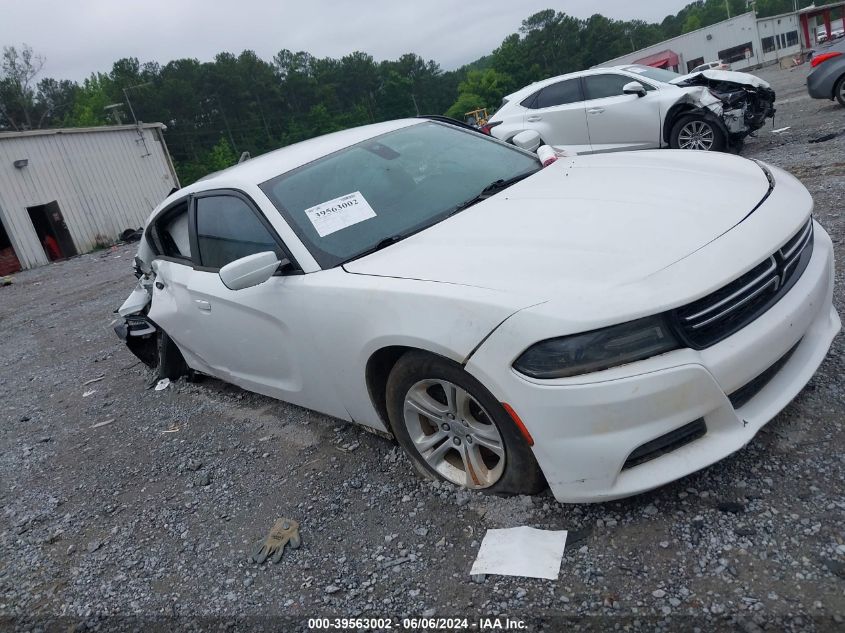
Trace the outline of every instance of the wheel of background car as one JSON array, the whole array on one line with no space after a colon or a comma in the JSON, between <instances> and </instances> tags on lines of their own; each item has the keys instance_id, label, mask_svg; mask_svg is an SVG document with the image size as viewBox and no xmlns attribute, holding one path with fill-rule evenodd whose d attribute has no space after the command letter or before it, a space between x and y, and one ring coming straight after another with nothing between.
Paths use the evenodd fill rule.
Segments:
<instances>
[{"instance_id":1,"label":"wheel of background car","mask_svg":"<svg viewBox=\"0 0 845 633\"><path fill-rule=\"evenodd\" d=\"M502 406L483 385L456 363L425 352L407 352L395 365L389 377L387 387L387 407L395 436L414 464L423 474L467 488L498 494L535 494L545 487L545 480L527 443Z\"/></svg>"},{"instance_id":2,"label":"wheel of background car","mask_svg":"<svg viewBox=\"0 0 845 633\"><path fill-rule=\"evenodd\" d=\"M674 149L685 149L707 151L723 151L726 147L726 140L723 133L710 121L700 115L686 115L679 118L673 126L670 137L670 147Z\"/></svg>"},{"instance_id":3,"label":"wheel of background car","mask_svg":"<svg viewBox=\"0 0 845 633\"><path fill-rule=\"evenodd\" d=\"M835 88L835 95L837 100L841 106L845 107L845 75L843 75L838 81Z\"/></svg>"}]
</instances>

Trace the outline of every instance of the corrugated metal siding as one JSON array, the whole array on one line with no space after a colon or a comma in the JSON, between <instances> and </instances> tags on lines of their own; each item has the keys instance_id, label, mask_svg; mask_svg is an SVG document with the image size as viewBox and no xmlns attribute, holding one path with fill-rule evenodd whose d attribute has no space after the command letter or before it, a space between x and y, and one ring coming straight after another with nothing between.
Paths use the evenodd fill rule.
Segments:
<instances>
[{"instance_id":1,"label":"corrugated metal siding","mask_svg":"<svg viewBox=\"0 0 845 633\"><path fill-rule=\"evenodd\" d=\"M23 268L49 263L28 214L27 207L57 201L78 252L90 251L98 241L114 241L124 229L141 227L152 209L177 185L157 128L134 128L70 133L0 137L0 216ZM29 165L19 170L12 163L19 159L29 159Z\"/></svg>"}]
</instances>

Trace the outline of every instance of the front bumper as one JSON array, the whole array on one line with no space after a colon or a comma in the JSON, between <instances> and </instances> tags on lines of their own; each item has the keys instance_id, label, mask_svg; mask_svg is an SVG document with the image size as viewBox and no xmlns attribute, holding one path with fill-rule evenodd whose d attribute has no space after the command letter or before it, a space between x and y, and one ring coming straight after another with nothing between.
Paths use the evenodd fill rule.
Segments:
<instances>
[{"instance_id":1,"label":"front bumper","mask_svg":"<svg viewBox=\"0 0 845 633\"><path fill-rule=\"evenodd\" d=\"M814 250L810 263L797 283L778 303L746 327L720 343L698 352L687 348L611 370L573 379L533 381L508 368L494 375L480 367L490 367L490 357L474 356L466 366L517 412L534 439L534 453L556 499L562 502L595 502L630 496L665 484L713 464L741 448L801 391L823 360L842 323L832 304L833 280L833 256L831 240L817 223ZM694 441L623 470L626 460L640 447L699 420L705 421L706 433ZM729 398L780 361L767 383L736 409Z\"/></svg>"}]
</instances>

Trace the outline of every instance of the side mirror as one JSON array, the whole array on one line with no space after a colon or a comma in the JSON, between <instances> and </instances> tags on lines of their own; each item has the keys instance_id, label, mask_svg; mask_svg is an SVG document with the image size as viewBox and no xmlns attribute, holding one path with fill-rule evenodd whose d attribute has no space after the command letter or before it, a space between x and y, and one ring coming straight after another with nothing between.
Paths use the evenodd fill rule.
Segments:
<instances>
[{"instance_id":1,"label":"side mirror","mask_svg":"<svg viewBox=\"0 0 845 633\"><path fill-rule=\"evenodd\" d=\"M514 145L530 152L535 152L540 147L541 139L539 133L533 130L526 130L514 136L511 141Z\"/></svg>"},{"instance_id":2,"label":"side mirror","mask_svg":"<svg viewBox=\"0 0 845 633\"><path fill-rule=\"evenodd\" d=\"M268 280L276 271L281 263L276 254L271 251L258 253L241 258L231 262L220 269L219 276L224 285L231 290L240 290L258 285Z\"/></svg>"},{"instance_id":3,"label":"side mirror","mask_svg":"<svg viewBox=\"0 0 845 633\"><path fill-rule=\"evenodd\" d=\"M647 92L644 86L640 82L634 81L627 84L623 86L623 94L635 94L640 97L644 97Z\"/></svg>"}]
</instances>

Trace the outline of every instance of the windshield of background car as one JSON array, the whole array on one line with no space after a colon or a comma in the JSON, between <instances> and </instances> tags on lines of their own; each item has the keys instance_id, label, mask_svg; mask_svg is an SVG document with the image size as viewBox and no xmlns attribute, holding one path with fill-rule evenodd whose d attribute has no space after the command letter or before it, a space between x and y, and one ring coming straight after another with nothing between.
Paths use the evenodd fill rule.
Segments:
<instances>
[{"instance_id":1,"label":"windshield of background car","mask_svg":"<svg viewBox=\"0 0 845 633\"><path fill-rule=\"evenodd\" d=\"M668 83L682 76L682 75L668 70L646 66L637 65L623 68L625 71L639 75L659 82Z\"/></svg>"},{"instance_id":2,"label":"windshield of background car","mask_svg":"<svg viewBox=\"0 0 845 633\"><path fill-rule=\"evenodd\" d=\"M372 249L385 240L402 238L441 221L492 183L530 174L542 168L537 157L477 133L438 123L426 122L393 131L339 151L270 180L260 186L323 269L338 265Z\"/></svg>"}]
</instances>

